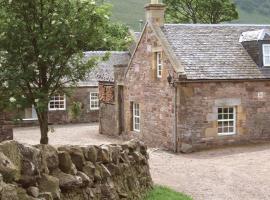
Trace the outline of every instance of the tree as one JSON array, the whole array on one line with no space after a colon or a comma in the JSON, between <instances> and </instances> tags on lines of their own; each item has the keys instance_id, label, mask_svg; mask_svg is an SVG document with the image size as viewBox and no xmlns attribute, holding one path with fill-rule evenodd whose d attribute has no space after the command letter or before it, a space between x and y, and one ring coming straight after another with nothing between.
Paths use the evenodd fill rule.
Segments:
<instances>
[{"instance_id":1,"label":"tree","mask_svg":"<svg viewBox=\"0 0 270 200\"><path fill-rule=\"evenodd\" d=\"M205 23L216 24L231 21L239 18L236 8L235 4L230 1L232 0L164 0L164 2L167 6L166 15L166 21L173 23Z\"/></svg>"},{"instance_id":2,"label":"tree","mask_svg":"<svg viewBox=\"0 0 270 200\"><path fill-rule=\"evenodd\" d=\"M36 110L40 127L41 135L40 144L48 144L48 103L53 95L65 93L67 89L73 87L96 65L98 58L94 58L87 61L83 60L84 55L83 50L99 50L105 47L111 48L108 44L106 39L109 35L107 29L110 23L110 6L100 3L96 3L92 0L5 0L0 0L0 83L2 83L2 98L15 107L20 108L34 105ZM116 38L122 40L123 44L130 42L128 38Z\"/></svg>"}]
</instances>

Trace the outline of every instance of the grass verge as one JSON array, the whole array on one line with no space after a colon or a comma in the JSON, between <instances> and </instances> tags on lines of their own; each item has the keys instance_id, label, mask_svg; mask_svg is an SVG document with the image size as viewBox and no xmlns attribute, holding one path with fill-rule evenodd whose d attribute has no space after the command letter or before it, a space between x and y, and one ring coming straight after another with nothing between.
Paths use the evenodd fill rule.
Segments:
<instances>
[{"instance_id":1,"label":"grass verge","mask_svg":"<svg viewBox=\"0 0 270 200\"><path fill-rule=\"evenodd\" d=\"M144 200L192 200L192 198L188 197L189 196L177 192L173 190L166 187L160 186L155 186L153 190L150 191L147 195Z\"/></svg>"}]
</instances>

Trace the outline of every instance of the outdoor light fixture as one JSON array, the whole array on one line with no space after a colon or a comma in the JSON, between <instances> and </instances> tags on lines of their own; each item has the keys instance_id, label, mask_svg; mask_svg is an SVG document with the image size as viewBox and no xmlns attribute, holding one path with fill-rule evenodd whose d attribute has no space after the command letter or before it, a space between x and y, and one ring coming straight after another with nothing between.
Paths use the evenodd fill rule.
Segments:
<instances>
[{"instance_id":1,"label":"outdoor light fixture","mask_svg":"<svg viewBox=\"0 0 270 200\"><path fill-rule=\"evenodd\" d=\"M168 83L171 85L173 84L173 79L170 73L167 78Z\"/></svg>"}]
</instances>

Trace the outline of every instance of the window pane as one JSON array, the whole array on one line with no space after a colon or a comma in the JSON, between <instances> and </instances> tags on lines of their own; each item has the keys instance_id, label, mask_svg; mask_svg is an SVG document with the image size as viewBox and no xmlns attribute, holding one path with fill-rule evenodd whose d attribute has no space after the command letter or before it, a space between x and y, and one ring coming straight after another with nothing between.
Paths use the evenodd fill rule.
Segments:
<instances>
[{"instance_id":1,"label":"window pane","mask_svg":"<svg viewBox=\"0 0 270 200\"><path fill-rule=\"evenodd\" d=\"M218 133L221 134L233 134L235 130L234 131L235 120L234 122L235 118L234 114L235 108L233 107L225 107L223 108L218 108Z\"/></svg>"},{"instance_id":2,"label":"window pane","mask_svg":"<svg viewBox=\"0 0 270 200\"><path fill-rule=\"evenodd\" d=\"M54 110L56 110L61 109L61 110L65 109L65 95L54 95L56 96L52 96L50 101L49 104L49 109Z\"/></svg>"}]
</instances>

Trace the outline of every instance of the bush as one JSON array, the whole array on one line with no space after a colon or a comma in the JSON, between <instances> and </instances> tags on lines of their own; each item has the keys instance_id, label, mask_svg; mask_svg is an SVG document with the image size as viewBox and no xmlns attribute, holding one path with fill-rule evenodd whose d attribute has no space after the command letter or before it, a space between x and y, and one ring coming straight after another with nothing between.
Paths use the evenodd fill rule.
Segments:
<instances>
[{"instance_id":1,"label":"bush","mask_svg":"<svg viewBox=\"0 0 270 200\"><path fill-rule=\"evenodd\" d=\"M172 190L166 187L160 186L155 186L153 190L149 192L144 200L191 200L193 199L185 195Z\"/></svg>"}]
</instances>

